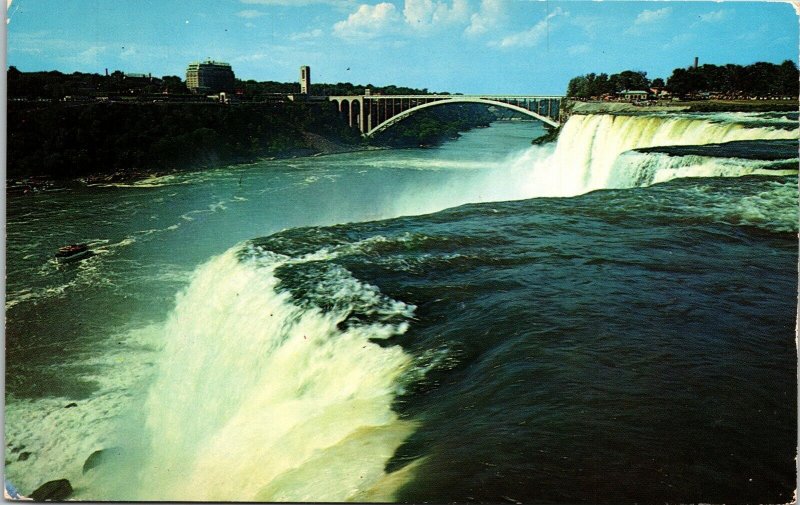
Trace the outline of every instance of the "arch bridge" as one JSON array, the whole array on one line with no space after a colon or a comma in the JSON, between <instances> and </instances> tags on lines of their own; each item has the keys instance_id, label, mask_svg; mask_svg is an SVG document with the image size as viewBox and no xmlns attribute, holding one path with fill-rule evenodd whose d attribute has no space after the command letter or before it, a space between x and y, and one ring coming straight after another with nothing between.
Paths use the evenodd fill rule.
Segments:
<instances>
[{"instance_id":1,"label":"arch bridge","mask_svg":"<svg viewBox=\"0 0 800 505\"><path fill-rule=\"evenodd\" d=\"M507 95L366 95L329 96L329 100L337 102L340 113L350 126L357 126L364 136L369 137L386 129L418 111L431 107L456 103L477 103L514 110L543 122L550 126L558 127L560 123L560 103L563 96Z\"/></svg>"}]
</instances>

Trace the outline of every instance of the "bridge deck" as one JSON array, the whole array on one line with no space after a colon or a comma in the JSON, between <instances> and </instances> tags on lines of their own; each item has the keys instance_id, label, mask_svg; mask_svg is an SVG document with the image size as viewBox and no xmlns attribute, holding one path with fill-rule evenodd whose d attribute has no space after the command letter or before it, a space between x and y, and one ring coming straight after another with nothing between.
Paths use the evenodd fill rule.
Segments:
<instances>
[{"instance_id":1,"label":"bridge deck","mask_svg":"<svg viewBox=\"0 0 800 505\"><path fill-rule=\"evenodd\" d=\"M368 95L339 95L329 96L328 100L338 102L339 111L345 118L350 126L356 126L364 135L368 137L391 126L406 117L418 111L429 107L451 103L481 103L492 106L504 107L533 117L553 127L559 127L560 103L564 96L552 95L465 94L390 95Z\"/></svg>"},{"instance_id":2,"label":"bridge deck","mask_svg":"<svg viewBox=\"0 0 800 505\"><path fill-rule=\"evenodd\" d=\"M519 95L497 94L439 94L417 95L388 95L373 94L369 95L332 95L327 98L332 99L365 98L388 99L421 99L425 98L430 99L469 98L509 99L563 99L564 95Z\"/></svg>"}]
</instances>

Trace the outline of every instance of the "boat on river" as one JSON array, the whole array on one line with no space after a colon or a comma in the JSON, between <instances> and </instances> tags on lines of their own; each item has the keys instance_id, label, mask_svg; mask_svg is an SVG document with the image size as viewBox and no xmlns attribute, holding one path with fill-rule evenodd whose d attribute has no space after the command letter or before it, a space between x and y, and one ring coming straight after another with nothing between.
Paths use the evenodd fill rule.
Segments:
<instances>
[{"instance_id":1,"label":"boat on river","mask_svg":"<svg viewBox=\"0 0 800 505\"><path fill-rule=\"evenodd\" d=\"M89 249L87 244L70 244L59 248L55 255L56 260L60 263L64 263L81 260L90 256L94 253Z\"/></svg>"}]
</instances>

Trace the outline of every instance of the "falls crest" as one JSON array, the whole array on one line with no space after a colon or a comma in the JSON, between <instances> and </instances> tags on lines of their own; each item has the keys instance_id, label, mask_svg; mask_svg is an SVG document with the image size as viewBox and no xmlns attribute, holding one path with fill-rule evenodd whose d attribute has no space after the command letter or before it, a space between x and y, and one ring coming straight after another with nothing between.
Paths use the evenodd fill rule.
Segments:
<instances>
[{"instance_id":1,"label":"falls crest","mask_svg":"<svg viewBox=\"0 0 800 505\"><path fill-rule=\"evenodd\" d=\"M108 495L136 500L259 501L392 501L394 491L411 477L413 464L391 474L384 473L386 463L415 427L412 423L398 418L391 405L401 390L402 377L413 368L412 358L397 346L379 346L373 341L404 333L415 308L381 296L377 289L359 282L342 269L328 268L327 263L336 253L328 250L285 250L283 255L250 246L234 248L198 268L163 328L164 347L158 359L156 376L141 409L147 442L139 464L115 469L114 482L125 469L137 477L129 489ZM797 130L686 117L575 115L565 124L556 146L534 147L487 174L483 188L492 200L546 196L572 196L598 189L642 186L684 176L736 176L768 169L762 164L696 156L672 157L662 153L639 153L636 149L660 146L695 145L759 139L797 139ZM379 315L363 324L344 324L353 313ZM324 267L321 271L291 269L311 262ZM287 289L281 271L292 274L295 290ZM330 311L319 308L325 300Z\"/></svg>"},{"instance_id":2,"label":"falls crest","mask_svg":"<svg viewBox=\"0 0 800 505\"><path fill-rule=\"evenodd\" d=\"M735 141L756 140L798 139L798 130L765 125L761 126L732 121L714 121L694 116L656 116L574 115L564 125L555 147L533 147L514 162L531 170L527 183L527 197L557 196L573 196L599 189L623 188L641 185L642 175L631 163L618 163L621 155L632 150L653 147L715 144ZM699 167L697 175L686 169L679 176L701 176L709 171ZM651 177L650 183L667 181L667 173ZM724 175L746 175L728 170Z\"/></svg>"},{"instance_id":3,"label":"falls crest","mask_svg":"<svg viewBox=\"0 0 800 505\"><path fill-rule=\"evenodd\" d=\"M383 466L414 427L411 423L399 420L390 405L398 392L398 377L409 368L412 359L398 346L381 347L372 341L405 332L405 324L377 322L340 328L355 304L373 303L376 311L394 310L395 321L409 317L414 307L376 297L375 289L347 277L346 270L329 277L328 282L338 282L338 289L329 291L335 310L324 311L312 304L301 304L281 288L276 270L284 264L326 260L325 251L300 258L291 258L246 246L230 250L199 268L187 289L181 294L163 332L166 340L156 377L143 407L149 443L134 498L149 500L341 501L372 493L371 488L386 478ZM341 465L335 473L328 468L332 457ZM379 498L391 499L388 488Z\"/></svg>"}]
</instances>

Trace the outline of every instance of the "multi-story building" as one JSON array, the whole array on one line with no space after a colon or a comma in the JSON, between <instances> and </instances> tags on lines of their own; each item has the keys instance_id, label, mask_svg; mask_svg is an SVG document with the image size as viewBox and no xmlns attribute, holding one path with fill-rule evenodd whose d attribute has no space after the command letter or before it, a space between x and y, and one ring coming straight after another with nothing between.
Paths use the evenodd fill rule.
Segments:
<instances>
[{"instance_id":1,"label":"multi-story building","mask_svg":"<svg viewBox=\"0 0 800 505\"><path fill-rule=\"evenodd\" d=\"M188 89L195 93L203 93L234 92L235 77L230 64L222 62L208 60L204 62L193 62L188 65L186 76L186 81Z\"/></svg>"}]
</instances>

